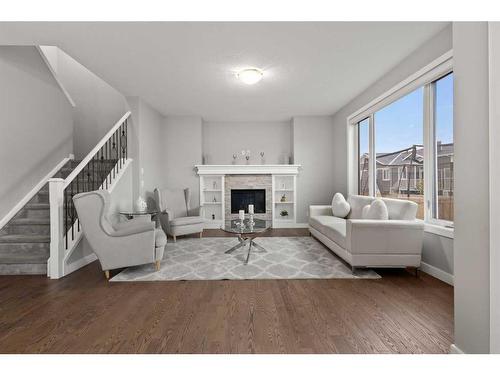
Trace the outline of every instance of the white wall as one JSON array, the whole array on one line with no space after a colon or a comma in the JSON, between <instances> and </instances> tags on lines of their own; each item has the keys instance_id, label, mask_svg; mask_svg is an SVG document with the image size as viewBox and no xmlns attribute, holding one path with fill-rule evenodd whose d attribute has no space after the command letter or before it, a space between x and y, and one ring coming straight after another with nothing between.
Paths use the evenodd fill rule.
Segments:
<instances>
[{"instance_id":1,"label":"white wall","mask_svg":"<svg viewBox=\"0 0 500 375\"><path fill-rule=\"evenodd\" d=\"M335 159L334 141L334 130L331 116L299 116L293 118L292 122L293 126L293 140L294 160L295 164L300 164L302 167L297 178L297 223L308 223L308 206L314 204L330 204L333 196L335 183L334 166L337 162Z\"/></svg>"},{"instance_id":2,"label":"white wall","mask_svg":"<svg viewBox=\"0 0 500 375\"><path fill-rule=\"evenodd\" d=\"M261 164L261 157L259 154L262 150L264 153L265 164L283 164L288 163L288 158L291 154L291 124L289 120L285 122L203 122L203 154L206 164L231 164L233 161L232 154L238 154L237 164L245 164L246 160L240 154L241 150L251 150L251 155L250 164Z\"/></svg>"},{"instance_id":3,"label":"white wall","mask_svg":"<svg viewBox=\"0 0 500 375\"><path fill-rule=\"evenodd\" d=\"M139 111L139 124L140 128L139 143L140 156L139 157L140 168L139 173L139 183L140 193L146 200L149 206L154 207L154 199L153 192L156 187L160 187L167 183L163 154L165 149L165 145L162 136L164 133L165 117L141 100Z\"/></svg>"},{"instance_id":4,"label":"white wall","mask_svg":"<svg viewBox=\"0 0 500 375\"><path fill-rule=\"evenodd\" d=\"M0 197L0 217L4 217L35 185L63 159L73 152L73 132L72 109L35 47L10 47L0 47Z\"/></svg>"},{"instance_id":5,"label":"white wall","mask_svg":"<svg viewBox=\"0 0 500 375\"><path fill-rule=\"evenodd\" d=\"M437 58L452 49L453 45L452 29L450 25L433 38L420 47L390 71L340 110L333 116L334 134L332 147L334 151L333 165L335 178L334 183L334 190L347 194L348 189L347 182L347 117L385 92ZM426 232L424 239L424 244L422 257L424 262L447 273L453 273L453 267L451 263L453 256L453 239L445 238Z\"/></svg>"},{"instance_id":6,"label":"white wall","mask_svg":"<svg viewBox=\"0 0 500 375\"><path fill-rule=\"evenodd\" d=\"M162 166L165 172L163 181L160 187L179 188L190 188L192 195L191 204L194 207L199 205L199 180L193 165L201 164L202 158L202 121L201 117L193 116L169 116L165 118L163 132L161 153L162 155Z\"/></svg>"},{"instance_id":7,"label":"white wall","mask_svg":"<svg viewBox=\"0 0 500 375\"><path fill-rule=\"evenodd\" d=\"M500 106L496 105L500 102L500 22L489 22L489 50L490 96L489 100L490 120L489 132L490 146L490 228L500 228L500 216L494 207L500 207L500 163L491 161L496 161L500 160L500 148L491 146L500 144ZM498 230L490 230L490 353L500 354L500 234Z\"/></svg>"},{"instance_id":8,"label":"white wall","mask_svg":"<svg viewBox=\"0 0 500 375\"><path fill-rule=\"evenodd\" d=\"M489 353L489 294L490 290L489 273L489 172L488 63L488 28L487 23L472 22L468 23L453 23L454 74L455 78L454 97L455 180L455 232L454 255L455 285L455 343L458 348L467 353Z\"/></svg>"},{"instance_id":9,"label":"white wall","mask_svg":"<svg viewBox=\"0 0 500 375\"><path fill-rule=\"evenodd\" d=\"M73 111L74 123L74 151L76 159L82 159L123 115L128 111L127 101L123 95L60 49L55 47L43 48L42 49L61 83L67 91L75 103L75 107Z\"/></svg>"}]
</instances>

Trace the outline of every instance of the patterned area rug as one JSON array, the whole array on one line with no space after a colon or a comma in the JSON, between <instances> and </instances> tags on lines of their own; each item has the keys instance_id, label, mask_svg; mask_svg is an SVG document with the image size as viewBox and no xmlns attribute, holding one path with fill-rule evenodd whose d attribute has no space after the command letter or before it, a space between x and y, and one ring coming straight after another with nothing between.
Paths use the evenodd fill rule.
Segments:
<instances>
[{"instance_id":1,"label":"patterned area rug","mask_svg":"<svg viewBox=\"0 0 500 375\"><path fill-rule=\"evenodd\" d=\"M128 268L111 279L111 281L155 281L178 280L211 280L234 279L330 279L339 278L362 279L370 279L381 278L378 274L371 270L357 270L355 275L351 274L351 269L318 241L312 237L267 237L257 238L255 242L265 248L267 253L253 247L248 265L243 264L247 254L247 246L236 250L231 254L223 253L238 243L237 238L207 237L200 239L178 239L177 243L169 242L166 248L160 271L156 272L152 264Z\"/></svg>"}]
</instances>

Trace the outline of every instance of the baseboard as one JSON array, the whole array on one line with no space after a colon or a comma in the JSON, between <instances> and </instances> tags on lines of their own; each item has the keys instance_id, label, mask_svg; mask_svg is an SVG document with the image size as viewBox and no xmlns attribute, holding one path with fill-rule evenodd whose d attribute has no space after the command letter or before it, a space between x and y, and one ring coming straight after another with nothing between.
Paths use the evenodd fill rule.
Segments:
<instances>
[{"instance_id":1,"label":"baseboard","mask_svg":"<svg viewBox=\"0 0 500 375\"><path fill-rule=\"evenodd\" d=\"M436 267L431 265L424 262L421 262L421 268L420 266L421 271L422 271L438 279L450 285L454 285L454 276Z\"/></svg>"},{"instance_id":2,"label":"baseboard","mask_svg":"<svg viewBox=\"0 0 500 375\"><path fill-rule=\"evenodd\" d=\"M50 178L54 175L70 160L74 160L74 155L70 154L67 158L62 159L49 173L45 176L24 196L0 221L0 230L22 209L38 192L47 182Z\"/></svg>"},{"instance_id":3,"label":"baseboard","mask_svg":"<svg viewBox=\"0 0 500 375\"><path fill-rule=\"evenodd\" d=\"M64 268L64 275L67 275L97 260L97 256L93 253L92 253L76 261L69 264L66 264Z\"/></svg>"},{"instance_id":4,"label":"baseboard","mask_svg":"<svg viewBox=\"0 0 500 375\"><path fill-rule=\"evenodd\" d=\"M450 347L450 352L448 353L453 354L465 354L465 352L463 351L458 347L454 344L451 344Z\"/></svg>"}]
</instances>

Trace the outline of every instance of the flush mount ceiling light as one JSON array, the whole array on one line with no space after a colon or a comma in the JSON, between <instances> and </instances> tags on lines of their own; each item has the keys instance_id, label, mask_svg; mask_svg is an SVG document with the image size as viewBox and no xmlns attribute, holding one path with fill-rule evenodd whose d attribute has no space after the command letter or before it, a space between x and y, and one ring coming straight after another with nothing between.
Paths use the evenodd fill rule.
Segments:
<instances>
[{"instance_id":1,"label":"flush mount ceiling light","mask_svg":"<svg viewBox=\"0 0 500 375\"><path fill-rule=\"evenodd\" d=\"M262 80L263 76L263 72L260 70L256 68L250 68L248 69L244 69L237 73L237 76L239 80L248 85L252 85L257 83Z\"/></svg>"}]
</instances>

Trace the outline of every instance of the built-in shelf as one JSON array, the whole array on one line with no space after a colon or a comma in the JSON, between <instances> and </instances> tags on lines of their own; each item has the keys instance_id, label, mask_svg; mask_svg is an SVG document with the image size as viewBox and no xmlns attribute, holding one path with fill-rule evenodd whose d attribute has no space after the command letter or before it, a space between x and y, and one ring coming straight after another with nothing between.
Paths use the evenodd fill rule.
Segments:
<instances>
[{"instance_id":1,"label":"built-in shelf","mask_svg":"<svg viewBox=\"0 0 500 375\"><path fill-rule=\"evenodd\" d=\"M207 205L220 205L223 203L221 202L205 202L202 204Z\"/></svg>"},{"instance_id":2,"label":"built-in shelf","mask_svg":"<svg viewBox=\"0 0 500 375\"><path fill-rule=\"evenodd\" d=\"M220 192L223 190L219 189L206 189L202 191L206 192Z\"/></svg>"},{"instance_id":3,"label":"built-in shelf","mask_svg":"<svg viewBox=\"0 0 500 375\"><path fill-rule=\"evenodd\" d=\"M275 204L293 204L296 202L287 201L285 202L275 202Z\"/></svg>"},{"instance_id":4,"label":"built-in shelf","mask_svg":"<svg viewBox=\"0 0 500 375\"><path fill-rule=\"evenodd\" d=\"M277 189L274 191L279 192L292 192L295 190L291 189Z\"/></svg>"}]
</instances>

